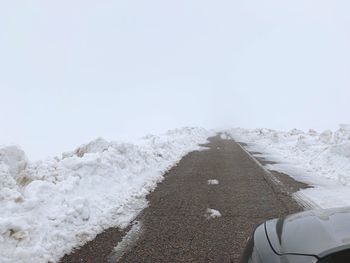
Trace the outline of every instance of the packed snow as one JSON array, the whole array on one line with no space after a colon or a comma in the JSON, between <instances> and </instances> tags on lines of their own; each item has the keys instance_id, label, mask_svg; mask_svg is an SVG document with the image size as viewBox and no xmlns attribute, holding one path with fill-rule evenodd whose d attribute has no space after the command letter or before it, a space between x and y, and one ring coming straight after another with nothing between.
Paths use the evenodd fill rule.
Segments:
<instances>
[{"instance_id":1,"label":"packed snow","mask_svg":"<svg viewBox=\"0 0 350 263\"><path fill-rule=\"evenodd\" d=\"M296 129L286 132L267 129L257 129L251 130L238 128L230 130L222 134L223 138L233 138L237 141L247 143L246 147L248 151L262 153L256 155L277 163L266 165L266 169L282 172L291 176L298 180L314 186L314 188L306 189L298 192L298 196L305 199L317 207L326 208L345 206L350 206L350 125L341 125L339 129L335 131L327 130L320 133L310 129L307 133Z\"/></svg>"},{"instance_id":2,"label":"packed snow","mask_svg":"<svg viewBox=\"0 0 350 263\"><path fill-rule=\"evenodd\" d=\"M208 220L217 218L222 216L220 212L217 210L208 208L206 211L205 216L207 219Z\"/></svg>"},{"instance_id":3,"label":"packed snow","mask_svg":"<svg viewBox=\"0 0 350 263\"><path fill-rule=\"evenodd\" d=\"M125 228L147 204L145 196L154 189L157 183L163 179L163 174L180 160L183 156L192 151L202 149L199 144L204 143L211 134L206 130L198 128L184 128L171 131L161 136L149 135L135 143L109 142L101 138L82 146L71 152L62 154L62 158L55 158L32 163L28 161L23 151L13 146L0 148L0 254L1 262L7 263L14 262L57 262L65 253L69 253L73 248L93 239L97 234L110 227Z\"/></svg>"},{"instance_id":4,"label":"packed snow","mask_svg":"<svg viewBox=\"0 0 350 263\"><path fill-rule=\"evenodd\" d=\"M218 185L219 183L219 181L215 179L212 179L207 181L208 183L208 185Z\"/></svg>"},{"instance_id":5,"label":"packed snow","mask_svg":"<svg viewBox=\"0 0 350 263\"><path fill-rule=\"evenodd\" d=\"M128 232L117 245L109 256L108 258L108 262L118 262L123 255L132 249L139 239L143 231L142 226L142 222L138 221L135 221Z\"/></svg>"}]
</instances>

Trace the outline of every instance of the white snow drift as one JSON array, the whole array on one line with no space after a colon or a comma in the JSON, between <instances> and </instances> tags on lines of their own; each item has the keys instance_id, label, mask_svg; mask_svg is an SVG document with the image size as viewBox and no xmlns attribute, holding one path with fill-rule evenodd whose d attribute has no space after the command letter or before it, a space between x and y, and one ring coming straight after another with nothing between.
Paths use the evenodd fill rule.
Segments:
<instances>
[{"instance_id":1,"label":"white snow drift","mask_svg":"<svg viewBox=\"0 0 350 263\"><path fill-rule=\"evenodd\" d=\"M124 228L147 204L145 197L163 178L163 174L180 160L186 154L191 151L200 149L198 143L204 143L210 135L206 130L197 128L186 128L171 131L161 136L149 135L135 144L112 142L108 142L100 138L69 153L65 153L62 158L57 158L31 163L27 160L24 153L16 147L7 147L0 149L0 252L1 262L54 262L74 247L94 238L99 233L110 226Z\"/></svg>"},{"instance_id":2,"label":"white snow drift","mask_svg":"<svg viewBox=\"0 0 350 263\"><path fill-rule=\"evenodd\" d=\"M324 208L343 206L350 206L350 125L341 125L340 129L334 132L328 130L321 133L320 134L313 130L306 133L297 129L287 132L278 131L267 129L257 129L253 130L241 129L234 129L227 132L223 135L225 138L232 137L238 141L248 143L247 149L254 152L260 152L262 157L276 162L276 164L266 165L267 169L280 171L292 176L299 180L315 186L314 188L303 190L297 195L302 196L318 206Z\"/></svg>"}]
</instances>

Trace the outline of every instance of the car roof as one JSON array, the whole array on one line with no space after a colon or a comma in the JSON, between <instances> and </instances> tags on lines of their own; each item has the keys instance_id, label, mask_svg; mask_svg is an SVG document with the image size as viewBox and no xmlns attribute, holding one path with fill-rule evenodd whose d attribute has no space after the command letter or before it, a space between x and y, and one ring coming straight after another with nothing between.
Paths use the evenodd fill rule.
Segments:
<instances>
[{"instance_id":1,"label":"car roof","mask_svg":"<svg viewBox=\"0 0 350 263\"><path fill-rule=\"evenodd\" d=\"M286 254L290 254L313 255L321 258L330 254L347 249L350 249L350 207L322 210L313 210L295 214L283 218L267 221L265 224L265 230L268 238L273 249L276 253L281 255Z\"/></svg>"}]
</instances>

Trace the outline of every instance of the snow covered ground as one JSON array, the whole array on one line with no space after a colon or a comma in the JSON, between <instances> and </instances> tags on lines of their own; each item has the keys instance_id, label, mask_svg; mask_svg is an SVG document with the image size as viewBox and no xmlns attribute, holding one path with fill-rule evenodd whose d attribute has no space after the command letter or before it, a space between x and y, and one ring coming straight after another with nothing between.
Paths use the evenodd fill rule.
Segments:
<instances>
[{"instance_id":1,"label":"snow covered ground","mask_svg":"<svg viewBox=\"0 0 350 263\"><path fill-rule=\"evenodd\" d=\"M100 138L80 147L72 152L63 154L62 158L57 158L30 163L21 149L12 146L0 148L0 254L1 262L54 262L74 247L94 238L97 234L110 227L126 227L147 204L145 196L154 189L157 183L163 179L163 174L180 160L188 152L201 149L197 144L204 143L211 134L206 130L198 128L185 128L171 131L161 136L149 135L135 143L108 142Z\"/></svg>"},{"instance_id":2,"label":"snow covered ground","mask_svg":"<svg viewBox=\"0 0 350 263\"><path fill-rule=\"evenodd\" d=\"M247 149L250 151L263 153L260 156L277 163L268 165L265 167L270 170L274 170L288 174L298 180L314 186L313 188L301 190L298 195L318 207L327 208L345 206L350 206L350 125L341 125L339 129L333 132L329 130L319 133L313 130L305 132L295 129L288 132L277 131L269 129L260 129L250 130L237 128L227 131L223 136L227 138L233 137L236 141L247 143Z\"/></svg>"},{"instance_id":3,"label":"snow covered ground","mask_svg":"<svg viewBox=\"0 0 350 263\"><path fill-rule=\"evenodd\" d=\"M72 152L64 153L61 158L54 158L32 163L28 161L23 151L14 146L0 147L0 254L1 262L54 262L73 248L93 239L97 234L110 227L126 227L147 204L146 195L155 188L156 184L163 179L163 174L189 152L202 149L197 145L204 142L214 133L198 128L182 128L159 136L149 135L134 143L108 142L101 138L81 146ZM326 131L321 133L311 130L307 132L296 130L285 132L266 129L247 130L238 128L225 131L223 137L247 143L249 151L260 152L262 157L277 162L266 166L267 169L280 171L292 176L297 180L305 182L316 187L299 191L298 195L323 208L342 206L350 206L350 125L343 125L336 131ZM209 218L220 216L215 210L208 209ZM217 180L210 180L209 184L215 184Z\"/></svg>"}]
</instances>

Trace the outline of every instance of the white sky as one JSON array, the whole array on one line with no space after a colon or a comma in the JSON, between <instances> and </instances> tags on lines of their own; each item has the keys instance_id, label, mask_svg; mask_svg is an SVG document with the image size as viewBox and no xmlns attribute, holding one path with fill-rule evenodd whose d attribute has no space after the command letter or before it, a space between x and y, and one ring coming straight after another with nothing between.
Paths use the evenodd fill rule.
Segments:
<instances>
[{"instance_id":1,"label":"white sky","mask_svg":"<svg viewBox=\"0 0 350 263\"><path fill-rule=\"evenodd\" d=\"M148 133L159 133L171 128L187 126L219 127L223 126L268 127L280 129L301 128L336 128L338 123L350 123L350 1L322 0L238 0L216 1L198 0L82 1L20 1L13 0L0 2L0 144L18 143L32 159L36 159L70 150L99 136L117 140L132 139Z\"/></svg>"}]
</instances>

